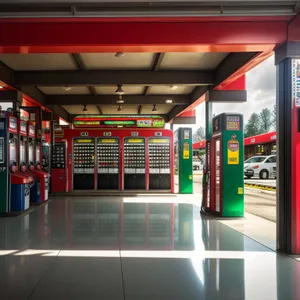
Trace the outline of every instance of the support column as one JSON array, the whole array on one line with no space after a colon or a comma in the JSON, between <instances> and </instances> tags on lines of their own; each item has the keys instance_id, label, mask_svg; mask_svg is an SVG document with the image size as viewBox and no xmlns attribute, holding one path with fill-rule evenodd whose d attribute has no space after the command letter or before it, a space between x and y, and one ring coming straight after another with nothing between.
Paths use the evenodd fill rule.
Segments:
<instances>
[{"instance_id":1,"label":"support column","mask_svg":"<svg viewBox=\"0 0 300 300\"><path fill-rule=\"evenodd\" d=\"M205 135L206 139L205 158L205 168L203 171L202 185L203 191L203 208L207 208L209 207L209 203L210 175L210 164L211 166L210 159L212 131L212 119L213 103L209 101L209 93L206 93L205 112Z\"/></svg>"},{"instance_id":2,"label":"support column","mask_svg":"<svg viewBox=\"0 0 300 300\"><path fill-rule=\"evenodd\" d=\"M300 43L292 43L288 42L275 51L275 62L277 66L277 93L276 98L277 120L277 221L277 247L279 251L287 252L293 254L300 254Z\"/></svg>"}]
</instances>

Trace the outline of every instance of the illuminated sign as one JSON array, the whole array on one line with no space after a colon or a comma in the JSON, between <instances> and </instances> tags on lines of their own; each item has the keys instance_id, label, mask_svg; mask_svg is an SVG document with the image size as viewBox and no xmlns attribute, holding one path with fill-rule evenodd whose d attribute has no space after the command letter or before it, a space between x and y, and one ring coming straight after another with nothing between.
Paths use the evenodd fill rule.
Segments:
<instances>
[{"instance_id":1,"label":"illuminated sign","mask_svg":"<svg viewBox=\"0 0 300 300\"><path fill-rule=\"evenodd\" d=\"M17 119L13 117L10 117L9 120L9 128L13 130L13 131L17 131Z\"/></svg>"},{"instance_id":2,"label":"illuminated sign","mask_svg":"<svg viewBox=\"0 0 300 300\"><path fill-rule=\"evenodd\" d=\"M155 116L139 115L137 116L131 115L80 115L74 118L73 122L74 128L101 128L105 127L116 128L123 128L121 127L130 128L163 128L165 124L164 119L160 116Z\"/></svg>"},{"instance_id":3,"label":"illuminated sign","mask_svg":"<svg viewBox=\"0 0 300 300\"><path fill-rule=\"evenodd\" d=\"M240 117L238 116L227 116L226 119L226 130L240 130Z\"/></svg>"},{"instance_id":4,"label":"illuminated sign","mask_svg":"<svg viewBox=\"0 0 300 300\"><path fill-rule=\"evenodd\" d=\"M117 140L115 139L100 139L99 142L104 143L117 143Z\"/></svg>"},{"instance_id":5,"label":"illuminated sign","mask_svg":"<svg viewBox=\"0 0 300 300\"><path fill-rule=\"evenodd\" d=\"M76 141L76 142L81 143L92 143L92 140L90 139L79 139L77 140Z\"/></svg>"},{"instance_id":6,"label":"illuminated sign","mask_svg":"<svg viewBox=\"0 0 300 300\"><path fill-rule=\"evenodd\" d=\"M142 139L128 139L127 142L130 143L142 143L145 141Z\"/></svg>"},{"instance_id":7,"label":"illuminated sign","mask_svg":"<svg viewBox=\"0 0 300 300\"><path fill-rule=\"evenodd\" d=\"M149 143L169 143L169 140L167 139L149 139Z\"/></svg>"}]
</instances>

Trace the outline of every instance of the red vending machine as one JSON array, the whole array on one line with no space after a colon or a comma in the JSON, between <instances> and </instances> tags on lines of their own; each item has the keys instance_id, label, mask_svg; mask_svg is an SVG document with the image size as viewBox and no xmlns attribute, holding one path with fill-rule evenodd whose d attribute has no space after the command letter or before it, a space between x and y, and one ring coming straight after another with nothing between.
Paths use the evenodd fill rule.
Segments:
<instances>
[{"instance_id":1,"label":"red vending machine","mask_svg":"<svg viewBox=\"0 0 300 300\"><path fill-rule=\"evenodd\" d=\"M54 193L62 192L66 192L67 190L67 180L66 159L66 141L55 141L55 143L53 146L52 150L51 169L51 191Z\"/></svg>"},{"instance_id":2,"label":"red vending machine","mask_svg":"<svg viewBox=\"0 0 300 300\"><path fill-rule=\"evenodd\" d=\"M20 155L18 128L18 117L6 111L7 147L7 152L8 156L7 160L8 164L9 179L8 182L10 182L10 192L6 201L8 201L8 212L22 212L28 209L30 204L30 184L33 180L33 178L29 176L22 174L19 170L19 155L23 160L25 149L22 148L22 152Z\"/></svg>"},{"instance_id":3,"label":"red vending machine","mask_svg":"<svg viewBox=\"0 0 300 300\"><path fill-rule=\"evenodd\" d=\"M76 129L64 129L63 138L67 146L64 165L67 173L67 191L80 190L136 190L170 192L174 193L174 139L172 131L164 129L164 122L162 118L158 116L99 116L87 115L74 118L73 125ZM56 182L60 180L59 172L52 172L52 180ZM62 186L65 184L61 182Z\"/></svg>"},{"instance_id":4,"label":"red vending machine","mask_svg":"<svg viewBox=\"0 0 300 300\"><path fill-rule=\"evenodd\" d=\"M42 150L41 135L39 134L37 140L37 134L35 131L35 134L34 139L32 136L32 142L34 146L35 150L35 155L34 168L31 172L37 179L39 183L40 187L40 202L43 202L48 200L49 183L49 174L43 171L41 163L42 159Z\"/></svg>"},{"instance_id":5,"label":"red vending machine","mask_svg":"<svg viewBox=\"0 0 300 300\"><path fill-rule=\"evenodd\" d=\"M34 182L32 184L30 191L30 201L37 204L40 203L40 181L39 179L34 172L35 170L35 125L29 122L27 122L28 143L28 148L27 152L28 156L27 160L28 164L28 173L34 178Z\"/></svg>"}]
</instances>

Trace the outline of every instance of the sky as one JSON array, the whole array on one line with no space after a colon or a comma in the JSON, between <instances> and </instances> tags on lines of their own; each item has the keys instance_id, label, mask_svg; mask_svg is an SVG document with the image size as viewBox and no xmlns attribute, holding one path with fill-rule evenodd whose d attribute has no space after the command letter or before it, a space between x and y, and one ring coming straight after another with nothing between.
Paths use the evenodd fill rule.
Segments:
<instances>
[{"instance_id":1,"label":"sky","mask_svg":"<svg viewBox=\"0 0 300 300\"><path fill-rule=\"evenodd\" d=\"M246 76L247 102L233 105L232 103L224 104L213 105L213 114L218 114L224 112L237 112L243 114L245 123L247 123L250 116L253 112L260 112L264 108L268 108L272 110L276 100L276 68L274 64L274 56L271 57L247 73ZM193 129L196 129L200 126L205 126L205 104L203 103L196 108L197 124L193 126Z\"/></svg>"}]
</instances>

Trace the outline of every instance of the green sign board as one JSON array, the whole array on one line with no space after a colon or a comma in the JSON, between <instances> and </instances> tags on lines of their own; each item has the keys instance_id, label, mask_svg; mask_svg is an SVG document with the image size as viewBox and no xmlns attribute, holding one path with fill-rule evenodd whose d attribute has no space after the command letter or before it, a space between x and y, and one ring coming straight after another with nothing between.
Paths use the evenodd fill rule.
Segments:
<instances>
[{"instance_id":1,"label":"green sign board","mask_svg":"<svg viewBox=\"0 0 300 300\"><path fill-rule=\"evenodd\" d=\"M141 128L163 128L165 124L164 119L160 116L138 115L137 116L131 115L79 115L74 118L73 122L74 128L103 128L107 127L114 128L112 127Z\"/></svg>"},{"instance_id":2,"label":"green sign board","mask_svg":"<svg viewBox=\"0 0 300 300\"><path fill-rule=\"evenodd\" d=\"M174 151L175 159L175 175L177 179L179 188L179 194L193 194L193 166L192 143L192 128L179 128L175 133L175 147Z\"/></svg>"}]
</instances>

